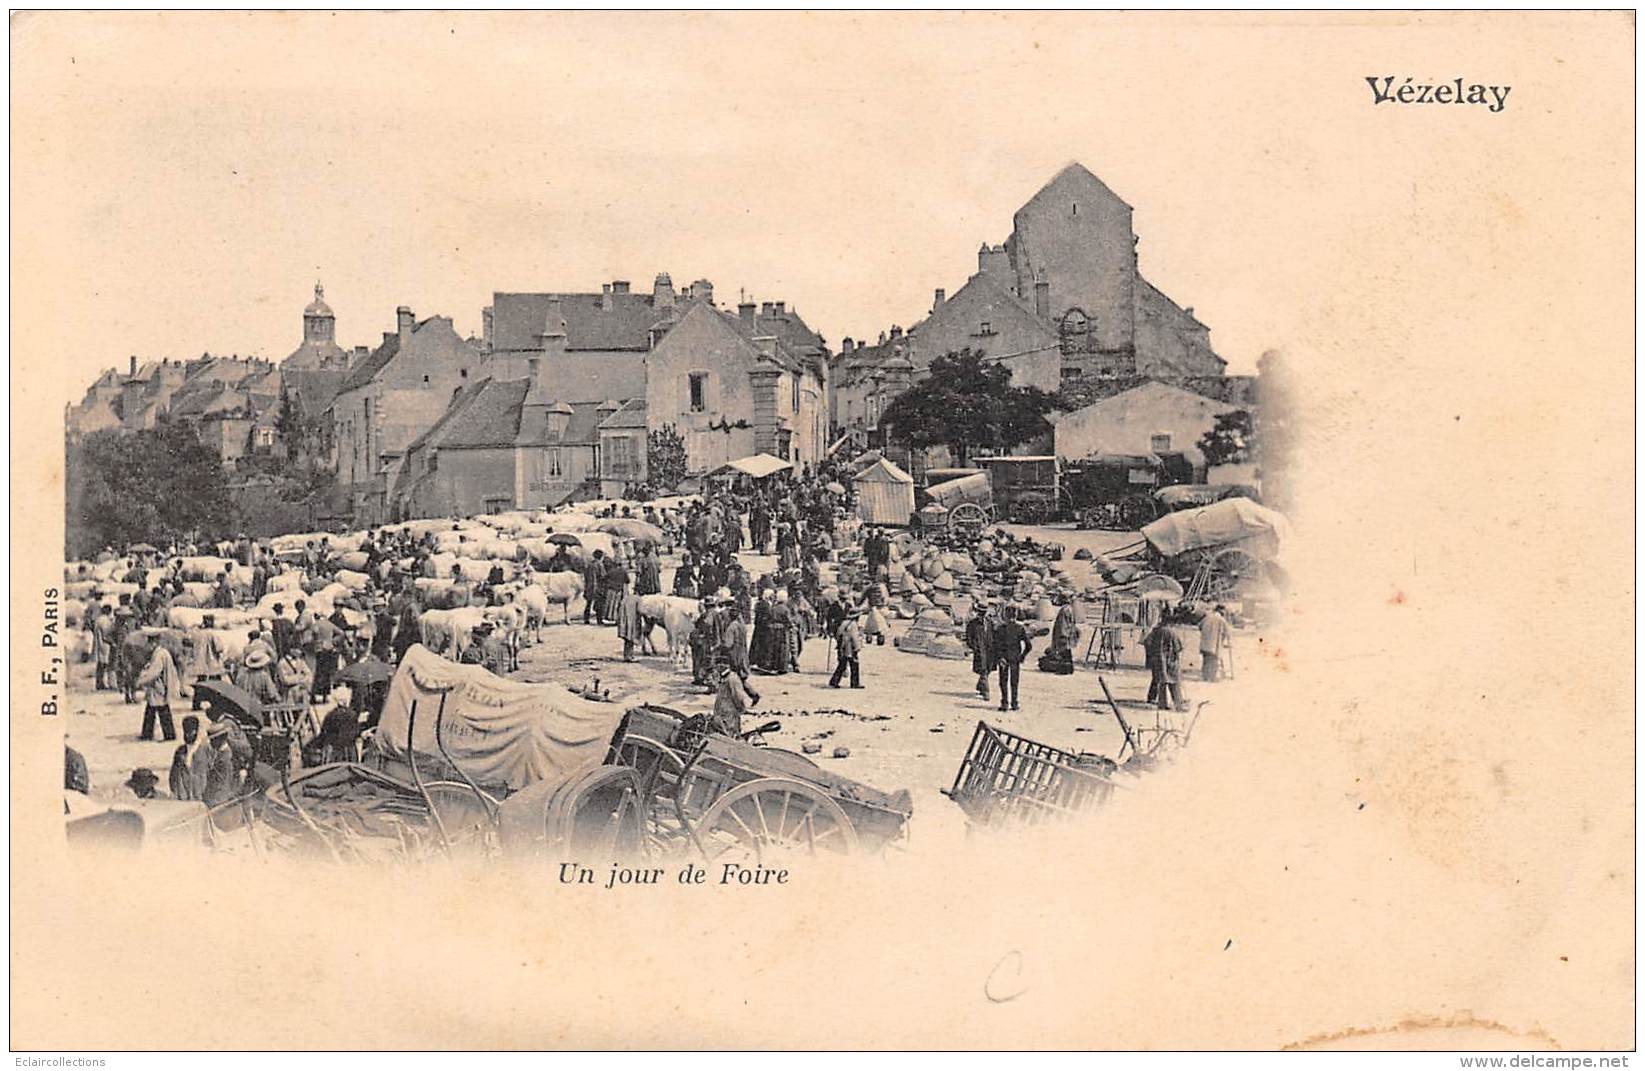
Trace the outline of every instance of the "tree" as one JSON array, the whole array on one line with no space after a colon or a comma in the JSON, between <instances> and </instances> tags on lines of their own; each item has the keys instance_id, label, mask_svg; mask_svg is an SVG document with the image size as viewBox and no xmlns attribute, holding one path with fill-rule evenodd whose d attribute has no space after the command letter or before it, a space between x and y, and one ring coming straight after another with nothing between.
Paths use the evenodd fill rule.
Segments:
<instances>
[{"instance_id":1,"label":"tree","mask_svg":"<svg viewBox=\"0 0 1645 1071\"><path fill-rule=\"evenodd\" d=\"M889 426L892 439L913 448L924 449L939 445L949 446L963 462L975 447L1003 453L1045 431L1045 414L1058 407L1054 396L1035 387L1012 387L1010 370L1001 363L988 361L980 354L968 349L934 359L927 377L896 398L884 412L881 423Z\"/></svg>"},{"instance_id":2,"label":"tree","mask_svg":"<svg viewBox=\"0 0 1645 1071\"><path fill-rule=\"evenodd\" d=\"M114 429L94 433L68 450L66 472L68 552L72 558L90 556L103 546L145 541L162 543L192 535L221 539L233 533L236 517L228 489L228 476L215 453L199 441L190 427L161 419L154 429L128 434Z\"/></svg>"},{"instance_id":3,"label":"tree","mask_svg":"<svg viewBox=\"0 0 1645 1071\"><path fill-rule=\"evenodd\" d=\"M688 468L688 457L684 438L671 423L649 433L648 438L647 471L647 483L657 489L672 490L686 479Z\"/></svg>"},{"instance_id":4,"label":"tree","mask_svg":"<svg viewBox=\"0 0 1645 1071\"><path fill-rule=\"evenodd\" d=\"M1214 417L1214 426L1201 437L1197 445L1204 456L1208 466L1250 462L1256 455L1256 430L1253 414L1247 410L1241 409L1218 414Z\"/></svg>"}]
</instances>

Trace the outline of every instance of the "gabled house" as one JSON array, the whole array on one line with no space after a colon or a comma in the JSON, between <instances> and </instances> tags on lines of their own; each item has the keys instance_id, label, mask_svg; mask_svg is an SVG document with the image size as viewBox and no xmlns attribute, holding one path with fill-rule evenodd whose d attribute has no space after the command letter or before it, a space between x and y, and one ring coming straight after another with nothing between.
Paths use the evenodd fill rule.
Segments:
<instances>
[{"instance_id":1,"label":"gabled house","mask_svg":"<svg viewBox=\"0 0 1645 1071\"><path fill-rule=\"evenodd\" d=\"M764 334L756 316L749 312L733 317L703 303L690 309L647 356L646 421L652 431L672 424L685 440L689 470L696 474L752 453L767 453L800 464L816 464L826 451L828 427L826 355L801 353L775 334Z\"/></svg>"},{"instance_id":2,"label":"gabled house","mask_svg":"<svg viewBox=\"0 0 1645 1071\"><path fill-rule=\"evenodd\" d=\"M397 331L384 334L382 344L350 370L331 403L338 481L347 488L356 525L380 524L387 517L389 492L408 446L446 414L457 391L477 379L482 354L457 333L450 318L437 315L418 322L409 308L402 306L396 311Z\"/></svg>"}]
</instances>

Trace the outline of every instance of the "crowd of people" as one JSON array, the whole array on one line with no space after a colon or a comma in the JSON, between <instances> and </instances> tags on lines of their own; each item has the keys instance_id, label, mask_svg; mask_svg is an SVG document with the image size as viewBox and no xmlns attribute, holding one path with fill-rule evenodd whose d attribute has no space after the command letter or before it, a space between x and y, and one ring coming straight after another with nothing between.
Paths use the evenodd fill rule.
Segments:
<instances>
[{"instance_id":1,"label":"crowd of people","mask_svg":"<svg viewBox=\"0 0 1645 1071\"><path fill-rule=\"evenodd\" d=\"M117 599L94 603L88 614L94 689L118 691L127 704L143 704L139 740L177 743L176 708L189 701L168 780L173 797L221 802L260 775L247 724L225 714L219 684L264 708L283 708L306 720L304 760L355 758L357 742L379 714L388 678L413 645L426 641L423 616L432 608L482 607L485 614L444 653L502 676L518 671L528 616L517 571L568 574L580 579L585 626L615 629L625 662L653 652L652 634L660 624L673 636L683 614L693 685L713 697L712 727L739 736L744 712L760 701L755 678L795 673L808 643L826 644L832 669L828 687L863 689L863 648L887 642L893 543L885 530L855 522L846 467L827 461L821 467L715 484L671 509L613 504L597 511L602 519L643 524L645 534L586 551L574 535L559 540L551 559L493 563L482 574L435 562L442 551L439 526L385 526L341 547L320 536L298 546L242 537L226 543L109 548L79 568L82 579L115 558L128 562ZM977 694L988 701L997 686L1000 711L1021 710L1021 668L1035 647L1034 633L1008 592L976 589L963 631ZM1152 703L1182 708L1181 641L1163 618L1144 638ZM1058 606L1039 668L1071 673L1081 629L1068 591L1055 591ZM1200 619L1205 679L1215 679L1229 624L1220 605ZM975 553L980 570L1011 568L1016 551L1002 531L997 548ZM185 582L186 562L221 561L218 576ZM742 552L775 558L774 568L752 576ZM665 592L663 552L679 552ZM179 607L198 614L192 627L177 627Z\"/></svg>"}]
</instances>

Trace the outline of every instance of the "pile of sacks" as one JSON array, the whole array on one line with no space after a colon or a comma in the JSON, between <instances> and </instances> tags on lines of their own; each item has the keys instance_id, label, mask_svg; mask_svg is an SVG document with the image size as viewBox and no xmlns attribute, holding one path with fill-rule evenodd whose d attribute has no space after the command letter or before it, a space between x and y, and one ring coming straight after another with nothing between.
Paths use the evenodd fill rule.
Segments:
<instances>
[{"instance_id":1,"label":"pile of sacks","mask_svg":"<svg viewBox=\"0 0 1645 1071\"><path fill-rule=\"evenodd\" d=\"M907 632L893 642L899 650L940 658L961 660L970 658L970 652L965 642L965 627L943 606L929 605L919 610Z\"/></svg>"}]
</instances>

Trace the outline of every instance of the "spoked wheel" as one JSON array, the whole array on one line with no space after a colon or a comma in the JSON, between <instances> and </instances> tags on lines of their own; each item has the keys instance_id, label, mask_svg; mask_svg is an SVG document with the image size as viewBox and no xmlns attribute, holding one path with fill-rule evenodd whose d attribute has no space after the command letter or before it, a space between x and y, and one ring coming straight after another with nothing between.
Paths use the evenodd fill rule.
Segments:
<instances>
[{"instance_id":1,"label":"spoked wheel","mask_svg":"<svg viewBox=\"0 0 1645 1071\"><path fill-rule=\"evenodd\" d=\"M1239 548L1228 548L1217 553L1210 562L1205 595L1212 598L1230 595L1262 579L1265 574L1264 566L1260 560L1248 552Z\"/></svg>"},{"instance_id":2,"label":"spoked wheel","mask_svg":"<svg viewBox=\"0 0 1645 1071\"><path fill-rule=\"evenodd\" d=\"M953 507L948 516L948 526L951 533L958 535L979 534L989 521L988 512L974 502L966 502Z\"/></svg>"},{"instance_id":3,"label":"spoked wheel","mask_svg":"<svg viewBox=\"0 0 1645 1071\"><path fill-rule=\"evenodd\" d=\"M650 857L662 854L670 847L690 836L681 812L678 798L680 778L685 774L684 760L671 747L648 737L632 733L626 735L619 749L619 762L637 772L645 817L645 850Z\"/></svg>"},{"instance_id":4,"label":"spoked wheel","mask_svg":"<svg viewBox=\"0 0 1645 1071\"><path fill-rule=\"evenodd\" d=\"M714 801L697 824L697 841L709 863L760 863L787 855L855 854L859 843L849 818L834 800L814 786L787 778L763 778L741 784Z\"/></svg>"},{"instance_id":5,"label":"spoked wheel","mask_svg":"<svg viewBox=\"0 0 1645 1071\"><path fill-rule=\"evenodd\" d=\"M486 845L490 840L494 829L492 817L499 803L488 795L483 802L466 784L448 781L428 782L424 787L440 818L446 833L454 848L466 848Z\"/></svg>"},{"instance_id":6,"label":"spoked wheel","mask_svg":"<svg viewBox=\"0 0 1645 1071\"><path fill-rule=\"evenodd\" d=\"M1155 504L1149 497L1134 495L1125 499L1120 503L1119 510L1121 528L1125 530L1138 530L1155 520Z\"/></svg>"},{"instance_id":7,"label":"spoked wheel","mask_svg":"<svg viewBox=\"0 0 1645 1071\"><path fill-rule=\"evenodd\" d=\"M570 856L618 860L643 854L646 840L644 811L639 775L630 767L601 765L568 782L555 792L547 807L545 824L548 840Z\"/></svg>"}]
</instances>

